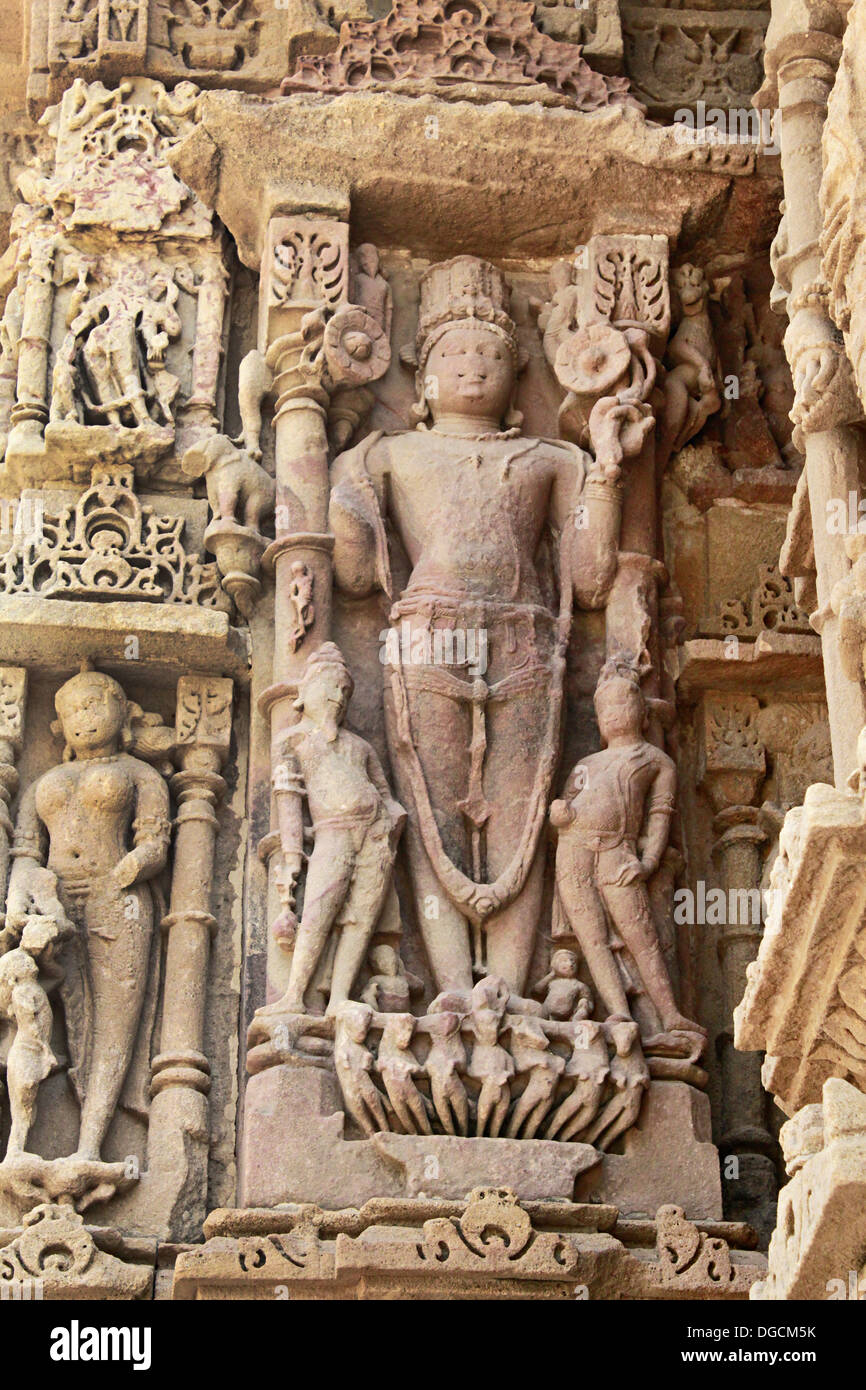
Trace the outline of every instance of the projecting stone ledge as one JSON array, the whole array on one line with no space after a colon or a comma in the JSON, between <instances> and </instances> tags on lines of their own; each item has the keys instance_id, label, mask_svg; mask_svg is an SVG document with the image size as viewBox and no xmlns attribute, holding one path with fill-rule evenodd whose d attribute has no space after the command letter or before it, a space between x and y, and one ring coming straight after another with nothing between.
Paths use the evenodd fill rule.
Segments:
<instances>
[{"instance_id":1,"label":"projecting stone ledge","mask_svg":"<svg viewBox=\"0 0 866 1390\"><path fill-rule=\"evenodd\" d=\"M470 1300L492 1298L744 1299L765 1268L765 1260L750 1250L731 1250L728 1240L742 1239L743 1229L731 1223L693 1224L675 1206L660 1208L654 1223L626 1223L619 1232L616 1209L602 1204L577 1204L565 1201L522 1202L507 1188L477 1187L462 1202L428 1198L370 1201L360 1208L329 1212L311 1204L212 1213L207 1222L205 1246L178 1254L172 1297L183 1300L275 1298L340 1300L427 1297Z\"/></svg>"},{"instance_id":2,"label":"projecting stone ledge","mask_svg":"<svg viewBox=\"0 0 866 1390\"><path fill-rule=\"evenodd\" d=\"M275 1206L286 1202L313 1201L337 1209L378 1197L404 1199L424 1194L453 1200L463 1198L468 1185L491 1182L512 1188L521 1200L578 1198L591 1203L612 1201L628 1216L651 1217L659 1206L676 1201L691 1219L719 1220L722 1212L718 1156L710 1134L708 1097L691 1086L675 1081L653 1081L636 1125L625 1138L622 1154L603 1154L587 1144L532 1140L383 1135L368 1139L348 1139L336 1077L323 1069L284 1065L270 1067L249 1079L243 1147L241 1203L252 1207Z\"/></svg>"},{"instance_id":3,"label":"projecting stone ledge","mask_svg":"<svg viewBox=\"0 0 866 1390\"><path fill-rule=\"evenodd\" d=\"M773 900L757 960L748 967L748 984L742 1001L734 1013L736 1048L765 1051L763 1082L787 1115L820 1101L824 1082L834 1076L866 1085L866 942L863 931L864 893L863 864L866 853L866 829L860 797L818 783L808 789L803 806L789 811L780 834L780 849L771 876Z\"/></svg>"},{"instance_id":4,"label":"projecting stone ledge","mask_svg":"<svg viewBox=\"0 0 866 1390\"><path fill-rule=\"evenodd\" d=\"M132 659L147 667L157 666L172 672L194 670L249 679L249 632L231 626L227 615L215 609L195 608L191 606L115 601L108 605L99 602L71 601L16 595L0 599L0 647L8 664L74 668L98 650L102 667L116 664L126 671Z\"/></svg>"}]
</instances>

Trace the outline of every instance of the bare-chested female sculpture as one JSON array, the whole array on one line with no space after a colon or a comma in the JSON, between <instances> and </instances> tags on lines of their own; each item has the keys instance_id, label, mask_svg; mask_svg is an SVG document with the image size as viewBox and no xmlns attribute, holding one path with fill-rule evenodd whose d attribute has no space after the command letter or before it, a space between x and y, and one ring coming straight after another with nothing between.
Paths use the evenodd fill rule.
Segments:
<instances>
[{"instance_id":1,"label":"bare-chested female sculpture","mask_svg":"<svg viewBox=\"0 0 866 1390\"><path fill-rule=\"evenodd\" d=\"M601 607L616 570L620 504L616 482L597 476L592 457L569 443L521 437L513 401L520 356L506 282L498 269L472 256L432 266L422 279L419 327L413 351L419 397L419 429L372 436L334 461L331 509L337 583L356 596L382 589L393 601L390 621L419 641L442 629L487 632L488 666L483 679L461 666L419 662L393 665L386 673L386 714L389 751L398 795L409 810L407 841L418 920L438 990L469 991L475 976L492 973L523 995L541 909L544 867L540 836L559 748L563 670L572 602ZM399 536L412 570L403 593L392 593L385 520ZM546 541L552 529L559 535L559 591Z\"/></svg>"},{"instance_id":2,"label":"bare-chested female sculpture","mask_svg":"<svg viewBox=\"0 0 866 1390\"><path fill-rule=\"evenodd\" d=\"M83 671L62 685L54 700L65 744L64 763L49 770L25 791L18 814L6 920L26 918L45 896L45 867L55 876L57 897L74 931L63 952L64 980L61 987L75 1086L82 1106L77 1157L96 1161L121 1094L133 1054L146 995L155 915L151 882L166 865L170 831L168 787L155 768L129 752L132 709L118 681L97 671Z\"/></svg>"}]
</instances>

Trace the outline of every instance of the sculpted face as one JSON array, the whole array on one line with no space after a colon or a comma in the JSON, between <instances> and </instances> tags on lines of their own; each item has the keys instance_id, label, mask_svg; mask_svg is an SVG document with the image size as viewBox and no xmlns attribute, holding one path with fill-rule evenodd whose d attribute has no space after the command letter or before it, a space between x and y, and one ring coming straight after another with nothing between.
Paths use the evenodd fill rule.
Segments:
<instances>
[{"instance_id":1,"label":"sculpted face","mask_svg":"<svg viewBox=\"0 0 866 1390\"><path fill-rule=\"evenodd\" d=\"M315 723L321 723L330 718L336 718L337 722L341 720L348 703L350 688L348 678L336 665L322 665L309 673L303 681L302 692L304 712Z\"/></svg>"},{"instance_id":2,"label":"sculpted face","mask_svg":"<svg viewBox=\"0 0 866 1390\"><path fill-rule=\"evenodd\" d=\"M98 749L118 744L126 713L126 699L117 683L110 678L98 673L85 673L70 680L58 692L55 703L67 745L78 755L85 755Z\"/></svg>"},{"instance_id":3,"label":"sculpted face","mask_svg":"<svg viewBox=\"0 0 866 1390\"><path fill-rule=\"evenodd\" d=\"M684 265L673 272L672 278L675 290L683 307L688 308L703 302L707 289L706 279L702 270L698 267L690 265Z\"/></svg>"},{"instance_id":4,"label":"sculpted face","mask_svg":"<svg viewBox=\"0 0 866 1390\"><path fill-rule=\"evenodd\" d=\"M643 732L645 709L643 698L638 688L629 680L616 678L604 682L597 691L595 705L599 731L604 742L609 742L611 738L626 735L637 737Z\"/></svg>"},{"instance_id":5,"label":"sculpted face","mask_svg":"<svg viewBox=\"0 0 866 1390\"><path fill-rule=\"evenodd\" d=\"M434 420L443 415L453 415L501 421L510 403L514 382L514 367L512 355L506 342L493 330L465 324L456 326L444 333L431 349L424 372L427 397Z\"/></svg>"}]
</instances>

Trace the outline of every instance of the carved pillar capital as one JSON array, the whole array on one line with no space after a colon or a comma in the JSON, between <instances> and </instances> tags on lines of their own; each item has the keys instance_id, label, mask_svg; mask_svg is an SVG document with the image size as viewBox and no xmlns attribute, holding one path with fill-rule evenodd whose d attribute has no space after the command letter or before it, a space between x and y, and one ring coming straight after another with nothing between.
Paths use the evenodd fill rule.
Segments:
<instances>
[{"instance_id":1,"label":"carved pillar capital","mask_svg":"<svg viewBox=\"0 0 866 1390\"><path fill-rule=\"evenodd\" d=\"M770 23L766 34L764 54L766 78L754 101L755 106L767 108L779 105L785 87L790 83L806 79L828 82L831 87L841 51L841 43L845 25L844 6L835 4L832 0L774 0Z\"/></svg>"},{"instance_id":2,"label":"carved pillar capital","mask_svg":"<svg viewBox=\"0 0 866 1390\"><path fill-rule=\"evenodd\" d=\"M708 691L703 698L701 711L699 783L704 786L717 817L726 814L732 806L750 806L755 800L766 773L765 749L757 728L758 702L754 696Z\"/></svg>"}]
</instances>

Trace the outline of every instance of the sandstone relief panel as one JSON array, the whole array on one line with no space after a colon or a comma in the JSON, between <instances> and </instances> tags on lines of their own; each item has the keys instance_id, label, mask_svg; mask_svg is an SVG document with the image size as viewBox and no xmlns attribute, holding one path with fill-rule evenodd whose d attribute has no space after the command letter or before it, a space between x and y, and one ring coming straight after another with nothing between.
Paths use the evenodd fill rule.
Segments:
<instances>
[{"instance_id":1,"label":"sandstone relief panel","mask_svg":"<svg viewBox=\"0 0 866 1390\"><path fill-rule=\"evenodd\" d=\"M777 161L736 140L684 149L667 123L679 104L745 105L758 84L767 16L759 5L742 11L472 0L295 0L270 8L255 0L34 0L29 99L33 139L8 143L7 182L18 190L0 277L0 1276L18 1281L56 1250L47 1297L275 1297L450 1296L743 1298L762 1270L778 1192L777 1135L755 1058L735 1051L733 1010L746 987L742 1038L771 1048L764 1074L796 1106L842 1066L862 1075L862 993L853 935L844 974L829 987L818 1041L782 1027L768 986L792 904L836 889L803 869L799 832L826 837L830 811L852 823L863 786L823 801L807 790L839 752L825 655L836 623L849 683L863 675L856 537L830 585L806 456L825 427L850 429L861 410L839 330L816 345L809 327L850 289L835 242L822 247L833 287L800 283L799 207L790 197L769 263L781 187ZM767 923L708 922L679 909L704 887L728 894L783 890ZM787 508L800 519L779 563Z\"/></svg>"}]
</instances>

